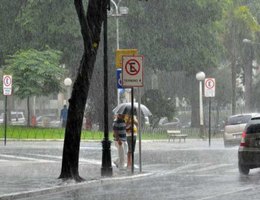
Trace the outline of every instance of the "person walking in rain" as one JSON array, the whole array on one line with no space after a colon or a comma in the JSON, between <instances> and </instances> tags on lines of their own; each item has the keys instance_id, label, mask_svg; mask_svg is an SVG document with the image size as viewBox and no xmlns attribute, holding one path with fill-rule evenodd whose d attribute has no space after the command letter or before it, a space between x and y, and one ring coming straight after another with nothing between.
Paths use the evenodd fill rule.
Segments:
<instances>
[{"instance_id":1,"label":"person walking in rain","mask_svg":"<svg viewBox=\"0 0 260 200\"><path fill-rule=\"evenodd\" d=\"M127 158L127 168L130 169L132 165L132 151L134 154L135 150L136 142L137 132L138 122L136 116L134 116L134 121L133 126L134 124L133 133L133 144L132 141L132 116L130 115L129 114L126 120L126 129L127 143L128 147Z\"/></svg>"},{"instance_id":2,"label":"person walking in rain","mask_svg":"<svg viewBox=\"0 0 260 200\"><path fill-rule=\"evenodd\" d=\"M126 140L126 124L124 119L124 115L122 114L118 114L114 122L113 123L113 128L115 144L118 150L118 157L114 162L114 163L119 169L123 169L125 164L125 158Z\"/></svg>"},{"instance_id":3,"label":"person walking in rain","mask_svg":"<svg viewBox=\"0 0 260 200\"><path fill-rule=\"evenodd\" d=\"M63 108L60 113L60 119L62 123L62 127L65 128L66 127L67 119L68 112L67 105L64 105Z\"/></svg>"}]
</instances>

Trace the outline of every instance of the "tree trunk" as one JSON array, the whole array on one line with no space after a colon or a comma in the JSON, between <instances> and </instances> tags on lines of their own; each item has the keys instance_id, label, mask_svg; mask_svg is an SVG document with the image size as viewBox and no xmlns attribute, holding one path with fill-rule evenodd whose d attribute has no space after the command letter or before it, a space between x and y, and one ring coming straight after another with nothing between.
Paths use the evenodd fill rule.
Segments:
<instances>
[{"instance_id":1,"label":"tree trunk","mask_svg":"<svg viewBox=\"0 0 260 200\"><path fill-rule=\"evenodd\" d=\"M30 98L28 95L27 100L27 127L30 127Z\"/></svg>"},{"instance_id":2,"label":"tree trunk","mask_svg":"<svg viewBox=\"0 0 260 200\"><path fill-rule=\"evenodd\" d=\"M190 96L191 108L191 127L194 127L199 128L200 126L199 106L199 81L196 80L195 75L193 75L189 77L190 82L189 84L193 89L192 88Z\"/></svg>"},{"instance_id":3,"label":"tree trunk","mask_svg":"<svg viewBox=\"0 0 260 200\"><path fill-rule=\"evenodd\" d=\"M89 90L90 86L90 83L93 71L100 39L101 28L103 22L107 7L107 0L89 0L88 5L87 16L84 12L84 7L81 0L74 0L75 7L77 12L81 28L81 32L83 37L84 45L84 53L81 60L76 79L74 83L72 93L69 102L68 117L65 132L61 173L59 178L66 179L73 179L79 182L83 180L79 175L78 169L79 161L79 155L81 132L83 117Z\"/></svg>"},{"instance_id":4,"label":"tree trunk","mask_svg":"<svg viewBox=\"0 0 260 200\"><path fill-rule=\"evenodd\" d=\"M245 112L251 112L252 110L252 76L252 69L253 53L253 49L251 45L247 45L247 49L249 50L245 52L249 55L246 55L246 57L244 66L245 84Z\"/></svg>"},{"instance_id":5,"label":"tree trunk","mask_svg":"<svg viewBox=\"0 0 260 200\"><path fill-rule=\"evenodd\" d=\"M232 110L232 115L235 115L236 113L236 62L235 57L231 58L232 61L231 62L231 78L232 84L231 82L232 86L232 94L231 98L232 104L231 102L232 107L231 112Z\"/></svg>"}]
</instances>

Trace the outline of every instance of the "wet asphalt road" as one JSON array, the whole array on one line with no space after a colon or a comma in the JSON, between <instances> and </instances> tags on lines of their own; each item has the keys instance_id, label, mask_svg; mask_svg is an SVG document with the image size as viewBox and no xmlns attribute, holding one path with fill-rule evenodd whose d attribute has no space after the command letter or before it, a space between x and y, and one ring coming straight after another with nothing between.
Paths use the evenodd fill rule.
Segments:
<instances>
[{"instance_id":1,"label":"wet asphalt road","mask_svg":"<svg viewBox=\"0 0 260 200\"><path fill-rule=\"evenodd\" d=\"M60 169L62 150L62 142L17 142L10 143L5 147L1 146L0 151L0 176L1 180L0 191L0 199L8 199L8 194L17 193L24 191L28 192L46 188L50 190L44 190L40 193L29 195L24 199L40 199L70 200L93 199L97 200L142 199L161 199L200 200L209 199L213 200L246 199L254 200L259 199L260 193L260 169L251 170L249 176L243 176L239 175L237 167L237 147L228 148L224 149L222 140L218 139L212 141L210 148L207 141L189 139L184 143L163 141L157 142L154 141L142 143L142 174L137 168L133 175L127 171L120 171L114 167L113 170L113 177L104 178L100 176L101 155L102 149L100 142L82 142L81 146L80 161L80 175L86 179L86 182L80 184L70 183L65 183L58 179ZM116 158L116 150L112 143L111 153L112 157ZM137 165L139 161L138 149L135 156ZM51 189L62 185L62 189Z\"/></svg>"}]
</instances>

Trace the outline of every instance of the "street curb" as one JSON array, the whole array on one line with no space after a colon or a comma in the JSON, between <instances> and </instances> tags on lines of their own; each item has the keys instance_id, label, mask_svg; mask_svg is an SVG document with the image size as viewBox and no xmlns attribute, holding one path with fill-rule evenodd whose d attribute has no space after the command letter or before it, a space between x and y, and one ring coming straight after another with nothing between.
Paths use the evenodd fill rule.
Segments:
<instances>
[{"instance_id":1,"label":"street curb","mask_svg":"<svg viewBox=\"0 0 260 200\"><path fill-rule=\"evenodd\" d=\"M72 190L84 188L87 185L99 184L108 183L114 181L119 181L124 180L141 178L152 175L152 173L139 173L141 174L136 174L128 176L112 177L113 178L108 177L97 180L83 181L85 182L77 183L75 182L64 185L51 187L47 188L37 189L36 190L20 192L3 195L0 195L0 200L11 200L27 198L35 197L48 194L52 194L57 193L64 192Z\"/></svg>"}]
</instances>

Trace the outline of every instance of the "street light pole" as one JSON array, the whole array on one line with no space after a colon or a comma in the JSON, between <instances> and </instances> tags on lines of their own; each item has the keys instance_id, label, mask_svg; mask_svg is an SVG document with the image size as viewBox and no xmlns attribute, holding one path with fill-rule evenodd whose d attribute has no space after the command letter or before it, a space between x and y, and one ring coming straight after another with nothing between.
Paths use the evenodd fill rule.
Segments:
<instances>
[{"instance_id":1,"label":"street light pole","mask_svg":"<svg viewBox=\"0 0 260 200\"><path fill-rule=\"evenodd\" d=\"M117 49L119 49L119 21L118 17L119 13L118 8L121 1L122 0L119 0L118 4L115 3L114 0L111 0L111 1L115 7L116 13L116 41ZM119 106L120 103L120 96L119 89L117 89L117 100Z\"/></svg>"},{"instance_id":2,"label":"street light pole","mask_svg":"<svg viewBox=\"0 0 260 200\"><path fill-rule=\"evenodd\" d=\"M101 175L104 176L112 176L111 153L111 148L110 150L111 142L110 140L109 142L109 137L108 118L108 63L107 44L107 10L110 10L110 0L106 0L107 7L106 12L104 18L103 26L104 40L104 66L104 138L102 142L102 160Z\"/></svg>"},{"instance_id":3,"label":"street light pole","mask_svg":"<svg viewBox=\"0 0 260 200\"><path fill-rule=\"evenodd\" d=\"M117 49L119 49L119 21L118 17L120 16L119 13L119 5L121 1L122 0L119 0L117 4L116 4L114 0L111 0L111 1L115 7L116 15L115 14L116 18L116 37Z\"/></svg>"},{"instance_id":4,"label":"street light pole","mask_svg":"<svg viewBox=\"0 0 260 200\"><path fill-rule=\"evenodd\" d=\"M200 115L200 132L204 138L204 124L203 109L203 102L202 87L202 82L205 78L205 73L203 72L198 72L196 75L196 79L199 80L199 105L200 113L199 111Z\"/></svg>"},{"instance_id":5,"label":"street light pole","mask_svg":"<svg viewBox=\"0 0 260 200\"><path fill-rule=\"evenodd\" d=\"M119 46L119 39L120 41L119 32L119 17L123 16L121 15L126 15L128 12L128 8L126 7L119 7L119 3L120 4L122 0L118 0L117 3L113 0L110 1L113 3L113 4L115 8L115 14L111 13L110 14L111 16L115 16L116 18L116 43L117 51L120 47ZM117 89L117 103L119 106L120 102L120 96L119 89Z\"/></svg>"}]
</instances>

